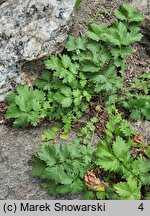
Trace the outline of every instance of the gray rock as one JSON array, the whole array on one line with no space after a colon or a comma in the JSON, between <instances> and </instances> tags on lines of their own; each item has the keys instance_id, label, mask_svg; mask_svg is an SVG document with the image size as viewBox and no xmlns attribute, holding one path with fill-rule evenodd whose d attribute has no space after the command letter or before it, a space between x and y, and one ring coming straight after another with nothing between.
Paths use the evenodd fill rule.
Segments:
<instances>
[{"instance_id":1,"label":"gray rock","mask_svg":"<svg viewBox=\"0 0 150 216\"><path fill-rule=\"evenodd\" d=\"M1 4L7 1L8 0L0 0L0 4Z\"/></svg>"},{"instance_id":2,"label":"gray rock","mask_svg":"<svg viewBox=\"0 0 150 216\"><path fill-rule=\"evenodd\" d=\"M134 6L140 10L144 15L150 15L150 0L132 0L132 2L133 6Z\"/></svg>"},{"instance_id":3,"label":"gray rock","mask_svg":"<svg viewBox=\"0 0 150 216\"><path fill-rule=\"evenodd\" d=\"M32 177L31 172L31 168L28 164L28 160L32 157L30 156L35 153L40 144L40 140L39 137L42 131L50 127L48 124L44 124L37 128L19 129L13 129L9 127L3 126L5 125L0 125L0 200L7 199L19 199L23 200L28 199L68 199L81 199L81 194L74 194L76 195L71 194L59 196L52 196L48 195L47 191L40 188L40 179ZM67 142L71 143L70 142L74 137L74 133L72 132Z\"/></svg>"},{"instance_id":4,"label":"gray rock","mask_svg":"<svg viewBox=\"0 0 150 216\"><path fill-rule=\"evenodd\" d=\"M150 122L148 121L141 120L137 122L131 122L131 123L136 130L136 131L141 133L147 145L150 145Z\"/></svg>"},{"instance_id":5,"label":"gray rock","mask_svg":"<svg viewBox=\"0 0 150 216\"><path fill-rule=\"evenodd\" d=\"M24 82L21 72L21 67L23 62L31 61L48 57L52 52L60 51L64 44L71 22L71 16L76 0L37 0L11 0L7 1L1 1L0 4L0 101L3 101L6 93L17 83Z\"/></svg>"}]
</instances>

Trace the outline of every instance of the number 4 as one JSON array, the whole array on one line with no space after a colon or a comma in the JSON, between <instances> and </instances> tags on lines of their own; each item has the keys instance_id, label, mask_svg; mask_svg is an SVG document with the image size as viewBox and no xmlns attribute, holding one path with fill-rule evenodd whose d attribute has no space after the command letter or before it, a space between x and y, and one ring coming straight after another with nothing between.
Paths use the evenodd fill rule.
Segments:
<instances>
[{"instance_id":1,"label":"number 4","mask_svg":"<svg viewBox=\"0 0 150 216\"><path fill-rule=\"evenodd\" d=\"M139 210L143 211L144 210L143 203L141 203L138 208Z\"/></svg>"}]
</instances>

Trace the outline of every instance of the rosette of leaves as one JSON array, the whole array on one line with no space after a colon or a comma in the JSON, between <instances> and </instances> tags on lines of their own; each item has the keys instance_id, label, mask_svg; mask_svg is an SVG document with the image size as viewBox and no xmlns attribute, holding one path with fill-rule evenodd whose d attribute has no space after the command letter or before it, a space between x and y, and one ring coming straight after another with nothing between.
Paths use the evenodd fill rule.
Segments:
<instances>
[{"instance_id":1,"label":"rosette of leaves","mask_svg":"<svg viewBox=\"0 0 150 216\"><path fill-rule=\"evenodd\" d=\"M85 190L84 179L85 174L91 164L92 159L92 155L95 149L90 145L86 146L80 144L78 140L76 140L71 144L57 144L43 143L38 150L36 155L32 156L32 157L29 163L32 165L32 172L33 176L38 177L42 180L41 187L47 189L50 194L58 194L73 193L77 193Z\"/></svg>"},{"instance_id":2,"label":"rosette of leaves","mask_svg":"<svg viewBox=\"0 0 150 216\"><path fill-rule=\"evenodd\" d=\"M147 151L147 155L143 156L139 156L135 158L132 157L131 151L133 144L132 137L135 132L130 125L126 121L121 118L120 114L115 114L117 115L112 116L108 122L106 126L106 135L104 140L100 141L96 153L97 154L96 165L105 170L115 174L119 174L121 179L118 183L111 186L112 193L115 199L117 194L119 199L125 199L134 200L141 199L142 195L142 191L141 190L142 186L147 187L150 183L150 168L149 151ZM107 189L109 190L105 192L105 197L111 196L110 195L110 188Z\"/></svg>"},{"instance_id":3,"label":"rosette of leaves","mask_svg":"<svg viewBox=\"0 0 150 216\"><path fill-rule=\"evenodd\" d=\"M21 86L18 86L16 93L12 93L7 96L6 99L7 102L9 106L5 116L6 119L14 119L13 126L17 128L18 127L25 127L29 125L30 124L34 126L35 126L39 123L42 118L46 117L47 113L47 109L49 108L49 104L46 100L45 93L39 90L35 90L31 87L29 87L25 85L24 86L20 85Z\"/></svg>"}]
</instances>

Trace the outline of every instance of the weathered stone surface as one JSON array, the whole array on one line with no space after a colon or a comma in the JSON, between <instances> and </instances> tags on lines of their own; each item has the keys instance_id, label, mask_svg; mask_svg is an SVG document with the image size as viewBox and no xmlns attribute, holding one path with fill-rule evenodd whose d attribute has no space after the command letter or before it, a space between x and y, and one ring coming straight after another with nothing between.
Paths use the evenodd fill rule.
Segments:
<instances>
[{"instance_id":1,"label":"weathered stone surface","mask_svg":"<svg viewBox=\"0 0 150 216\"><path fill-rule=\"evenodd\" d=\"M4 2L8 0L0 0L0 4L4 3Z\"/></svg>"},{"instance_id":2,"label":"weathered stone surface","mask_svg":"<svg viewBox=\"0 0 150 216\"><path fill-rule=\"evenodd\" d=\"M131 123L136 130L136 131L141 133L142 134L147 145L150 145L150 122L149 121L145 121L141 120L137 122L133 122Z\"/></svg>"},{"instance_id":3,"label":"weathered stone surface","mask_svg":"<svg viewBox=\"0 0 150 216\"><path fill-rule=\"evenodd\" d=\"M150 0L132 0L132 4L141 11L142 11L142 12L145 16L146 14L150 15Z\"/></svg>"},{"instance_id":4,"label":"weathered stone surface","mask_svg":"<svg viewBox=\"0 0 150 216\"><path fill-rule=\"evenodd\" d=\"M1 0L0 9L0 101L3 100L6 93L10 89L17 83L24 81L20 73L21 69L22 63L27 61L31 61L47 57L52 53L59 50L62 48L68 32L70 23L71 17L76 0L21 0L8 0L4 2L4 4Z\"/></svg>"},{"instance_id":5,"label":"weathered stone surface","mask_svg":"<svg viewBox=\"0 0 150 216\"><path fill-rule=\"evenodd\" d=\"M20 200L28 199L44 199L48 200L49 199L81 199L81 196L78 194L72 195L56 196L52 196L48 195L47 191L41 189L39 183L39 179L32 177L31 172L31 167L28 166L28 161L31 157L31 155L35 153L38 147L39 147L40 141L39 137L42 131L50 127L51 126L47 124L43 124L43 125L37 128L23 129L13 129L9 127L5 127L4 125L0 125L0 200L7 199L22 199ZM75 133L71 132L68 142L74 139Z\"/></svg>"}]
</instances>

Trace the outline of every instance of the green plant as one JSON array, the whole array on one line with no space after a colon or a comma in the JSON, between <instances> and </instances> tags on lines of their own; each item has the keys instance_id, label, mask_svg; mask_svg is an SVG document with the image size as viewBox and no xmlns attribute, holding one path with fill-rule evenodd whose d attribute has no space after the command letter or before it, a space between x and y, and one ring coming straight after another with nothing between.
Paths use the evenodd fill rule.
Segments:
<instances>
[{"instance_id":1,"label":"green plant","mask_svg":"<svg viewBox=\"0 0 150 216\"><path fill-rule=\"evenodd\" d=\"M54 131L53 128L49 128L49 129L43 131L40 137L41 140L43 141L47 141L54 140L57 136L56 132L58 131Z\"/></svg>"},{"instance_id":2,"label":"green plant","mask_svg":"<svg viewBox=\"0 0 150 216\"><path fill-rule=\"evenodd\" d=\"M138 31L132 31L128 29L128 16L126 21L116 21L110 26L103 24L99 25L91 24L89 30L86 34L86 36L79 37L76 39L70 36L65 47L64 53L58 56L53 55L48 59L44 61L44 63L46 70L35 82L35 88L40 89L40 95L42 94L41 106L38 115L36 111L34 111L34 107L30 109L27 113L32 111L32 117L28 117L28 120L25 120L22 125L27 126L30 122L33 125L38 125L40 117L45 117L51 120L61 120L64 124L64 132L70 131L72 123L76 122L83 114L93 96L101 94L106 102L107 106L113 103L116 95L123 85L123 79L118 75L119 71L124 77L125 57L133 52L130 45L140 40L142 36ZM7 118L13 118L13 114L9 115L13 106L10 106L6 115ZM31 103L33 99L27 96L27 101ZM42 104L44 100L44 109L42 115ZM20 97L24 97L25 94L20 93ZM34 116L36 116L36 120L30 120ZM35 92L39 90L29 90ZM130 15L130 6L128 9ZM136 21L139 24L140 19ZM21 126L21 122L17 126ZM25 121L29 122L25 125Z\"/></svg>"},{"instance_id":3,"label":"green plant","mask_svg":"<svg viewBox=\"0 0 150 216\"><path fill-rule=\"evenodd\" d=\"M100 7L101 7L105 14L105 15L110 16L110 12L104 5L104 3L103 5L100 1L99 3Z\"/></svg>"},{"instance_id":4,"label":"green plant","mask_svg":"<svg viewBox=\"0 0 150 216\"><path fill-rule=\"evenodd\" d=\"M81 138L81 141L82 143L87 145L88 144L92 144L94 136L94 134L96 127L93 125L98 122L98 119L95 117L94 117L90 119L91 120L86 122L86 126L81 128L78 132L77 130L77 136Z\"/></svg>"},{"instance_id":5,"label":"green plant","mask_svg":"<svg viewBox=\"0 0 150 216\"><path fill-rule=\"evenodd\" d=\"M82 0L76 0L76 2L75 6L78 7L80 4Z\"/></svg>"},{"instance_id":6,"label":"green plant","mask_svg":"<svg viewBox=\"0 0 150 216\"><path fill-rule=\"evenodd\" d=\"M95 20L99 17L100 13L98 10L93 16L93 18L92 16L93 20Z\"/></svg>"},{"instance_id":7,"label":"green plant","mask_svg":"<svg viewBox=\"0 0 150 216\"><path fill-rule=\"evenodd\" d=\"M141 187L144 186L149 185L150 181L150 162L146 155L142 157L138 155L135 159L132 155L132 151L131 150L134 144L134 143L131 139L135 132L131 127L128 122L122 119L121 115L116 113L116 114L111 116L107 124L105 133L106 135L104 140L100 141L98 148L96 152L97 155L96 164L98 166L102 169L111 173L119 174L121 180L117 183L112 185L112 190L113 194L116 193L119 197L119 199L141 199L142 194L141 193ZM106 197L110 196L110 192L108 187L108 191L105 192Z\"/></svg>"},{"instance_id":8,"label":"green plant","mask_svg":"<svg viewBox=\"0 0 150 216\"><path fill-rule=\"evenodd\" d=\"M140 119L141 118L145 118L146 120L150 120L150 94L149 96L150 90L150 73L144 73L144 74L139 77L139 78L134 80L131 84L130 86L123 90L123 95L119 98L117 99L117 103L121 105L129 111L130 113L131 118L136 121Z\"/></svg>"},{"instance_id":9,"label":"green plant","mask_svg":"<svg viewBox=\"0 0 150 216\"><path fill-rule=\"evenodd\" d=\"M150 120L150 97L149 95L131 94L129 95L124 97L120 99L119 104L120 104L128 110L130 111L130 116L134 121L138 121L139 119L144 118L147 120Z\"/></svg>"},{"instance_id":10,"label":"green plant","mask_svg":"<svg viewBox=\"0 0 150 216\"><path fill-rule=\"evenodd\" d=\"M80 65L80 69L82 74L84 78L85 86L84 88L91 89L92 89L92 91L91 95L100 93L101 92L105 98L106 101L108 101L110 96L116 94L118 90L122 87L122 80L121 78L117 76L115 66L111 65L112 64L111 59L111 57L108 51L105 47L98 43L91 40L87 41L87 45L85 47L85 38L80 38L80 44L77 44L76 39L70 36L67 42L66 47L67 51L72 53L74 61L79 63L78 64Z\"/></svg>"},{"instance_id":11,"label":"green plant","mask_svg":"<svg viewBox=\"0 0 150 216\"><path fill-rule=\"evenodd\" d=\"M76 121L80 118L87 107L90 100L92 96L92 90L86 88L85 86L87 81L86 80L84 74L80 72L78 63L72 62L70 57L64 54L59 57L53 56L44 62L46 69L52 70L51 72L47 71L43 73L41 77L38 78L35 82L36 86L40 89L46 92L47 96L47 100L50 104L50 108L47 116L48 116L50 120L54 119L58 120L62 119L62 120L65 125L64 131L70 130L72 122Z\"/></svg>"},{"instance_id":12,"label":"green plant","mask_svg":"<svg viewBox=\"0 0 150 216\"><path fill-rule=\"evenodd\" d=\"M8 109L5 115L7 119L13 118L15 127L25 127L29 125L37 126L43 118L47 118L51 121L58 120L63 122L62 127L55 125L42 133L41 138L43 142L35 155L33 155L30 161L33 176L40 178L42 187L48 190L50 194L58 194L84 192L84 199L140 199L149 197L150 167L149 156L150 158L150 149L148 145L134 143L133 138L135 131L127 121L125 121L115 108L115 103L121 105L130 111L132 118L137 119L141 116L150 119L149 80L149 73L143 75L140 79L135 81L126 89L123 88L123 82L125 74L126 56L133 54L132 44L138 41L142 38L139 27L143 17L129 5L124 4L115 11L117 19L109 26L105 24L91 24L86 35L76 38L69 36L63 53L58 55L53 55L48 59L44 61L45 71L36 79L34 87L19 86L16 92L7 96ZM95 123L99 124L96 117L91 118L77 133L77 138L70 144L56 144L51 141L57 138L66 139L73 123L77 122L85 114L87 114L86 109L90 110L89 105L95 102L94 99L101 97L105 103L109 117L106 127L105 134L105 138L101 140L96 149L93 148L92 144L96 126ZM133 149L144 150L141 154L133 155ZM103 118L95 109L91 114ZM119 91L122 97L118 97ZM77 1L77 5L82 1ZM108 15L107 11L103 8L105 12ZM143 187L146 193L143 192Z\"/></svg>"},{"instance_id":13,"label":"green plant","mask_svg":"<svg viewBox=\"0 0 150 216\"><path fill-rule=\"evenodd\" d=\"M35 90L31 87L25 86L27 85L21 86L21 85L17 87L17 91L18 92L9 94L6 98L7 102L9 105L8 109L5 115L6 120L7 119L11 119L9 118L15 119L13 123L14 127L26 127L30 124L34 126L35 126L40 123L40 120L44 118L47 114L47 109L49 108L49 104L46 100L46 96L43 91Z\"/></svg>"},{"instance_id":14,"label":"green plant","mask_svg":"<svg viewBox=\"0 0 150 216\"><path fill-rule=\"evenodd\" d=\"M115 61L116 59L116 66L121 66L122 68L122 73L124 73L126 60L125 62L125 60L124 57L133 53L133 50L130 45L137 41L140 41L142 37L142 34L138 32L140 32L140 24L144 19L144 17L129 4L121 4L119 8L115 10L115 15L117 19L117 21L118 22L114 23L116 27L116 30L112 28L109 32L111 34L106 38L109 39L112 44L116 46L112 49L112 56L113 54ZM126 35L125 37L123 36ZM120 49L120 53L119 51Z\"/></svg>"},{"instance_id":15,"label":"green plant","mask_svg":"<svg viewBox=\"0 0 150 216\"><path fill-rule=\"evenodd\" d=\"M133 93L134 92L141 93L147 95L150 93L150 72L146 72L148 73L144 73L136 79L135 79L131 82L130 86L129 86L125 89L124 90L124 91Z\"/></svg>"},{"instance_id":16,"label":"green plant","mask_svg":"<svg viewBox=\"0 0 150 216\"><path fill-rule=\"evenodd\" d=\"M43 131L40 137L41 141L45 141L43 142L47 141L54 140L55 143L56 138L59 138L63 140L67 140L69 136L69 133L68 132L64 132L62 127L59 123L55 123L54 125L46 130Z\"/></svg>"},{"instance_id":17,"label":"green plant","mask_svg":"<svg viewBox=\"0 0 150 216\"><path fill-rule=\"evenodd\" d=\"M133 23L134 21L134 25L136 21L137 23L143 21L144 17L130 5L128 4L123 4L121 5L120 5L118 9L115 11L115 15L119 20L124 21L130 24L133 24L132 21Z\"/></svg>"},{"instance_id":18,"label":"green plant","mask_svg":"<svg viewBox=\"0 0 150 216\"><path fill-rule=\"evenodd\" d=\"M86 188L83 181L85 173L86 173L90 165L91 165L92 157L91 157L95 149L90 145L86 146L80 144L78 140L76 140L71 144L57 144L43 143L37 152L37 155L33 156L29 162L32 167L32 175L38 177L43 180L42 181L41 187L49 190L47 191L51 194L77 193L82 191Z\"/></svg>"},{"instance_id":19,"label":"green plant","mask_svg":"<svg viewBox=\"0 0 150 216\"><path fill-rule=\"evenodd\" d=\"M121 67L122 69L121 73L123 77L124 73L125 67L126 60L125 62L125 57L129 55L133 54L133 50L131 47L132 44L136 42L141 40L142 36L142 34L137 31L130 31L128 28L127 24L118 20L117 20L109 27L103 24L99 25L93 24L90 25L90 28L88 32L87 31L87 36L96 43L99 44L100 48L105 52L102 53L107 53L107 58L105 59L105 63L114 64L117 68ZM112 55L108 55L108 53L110 54Z\"/></svg>"},{"instance_id":20,"label":"green plant","mask_svg":"<svg viewBox=\"0 0 150 216\"><path fill-rule=\"evenodd\" d=\"M133 50L131 46L134 43L141 40L142 35L139 31L134 31L131 26L129 27L128 23L130 20L127 19L128 22L122 21L118 20L114 21L111 26L104 24L97 25L93 23L89 26L89 30L83 38L83 36L76 39L70 36L67 42L65 47L67 51L72 58L79 66L87 81L87 88L89 88L88 85L89 85L93 88L94 94L100 93L101 92L106 101L111 101L111 97L112 97L121 89L123 85L122 78L116 74L120 72L123 78L124 78L125 73L126 56L133 54ZM141 20L137 21L137 25L140 25ZM137 11L136 14L140 15Z\"/></svg>"}]
</instances>

